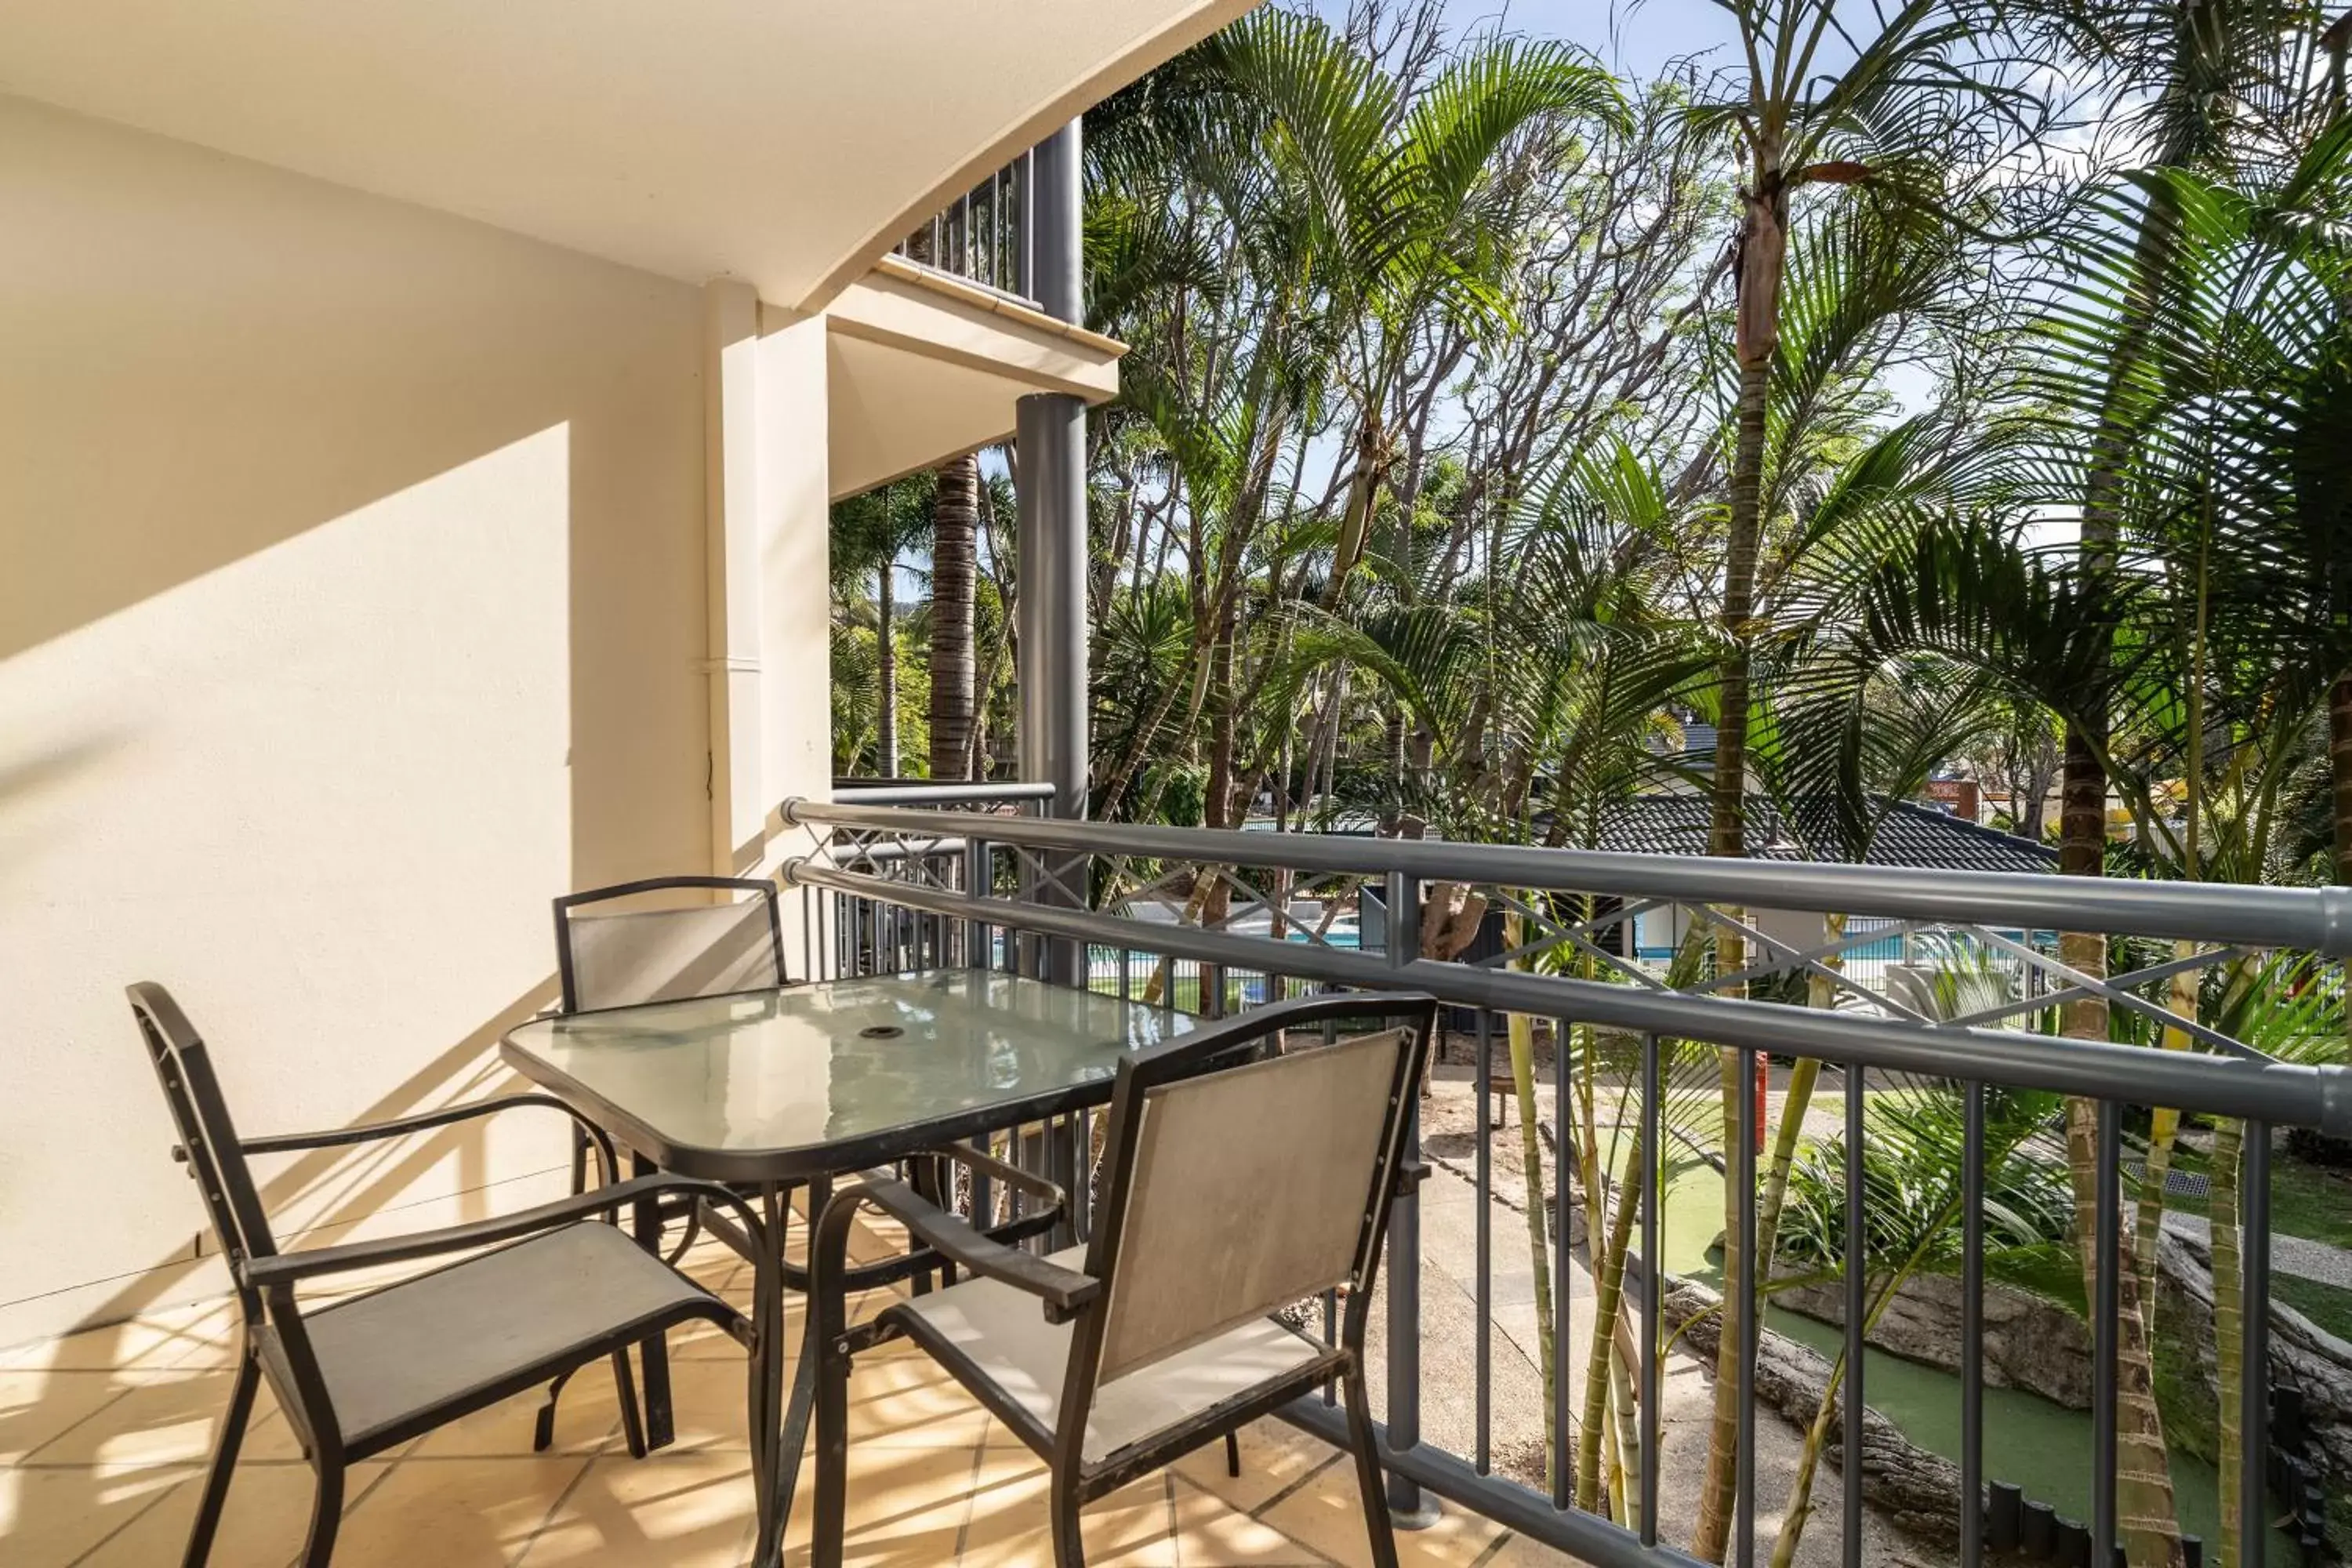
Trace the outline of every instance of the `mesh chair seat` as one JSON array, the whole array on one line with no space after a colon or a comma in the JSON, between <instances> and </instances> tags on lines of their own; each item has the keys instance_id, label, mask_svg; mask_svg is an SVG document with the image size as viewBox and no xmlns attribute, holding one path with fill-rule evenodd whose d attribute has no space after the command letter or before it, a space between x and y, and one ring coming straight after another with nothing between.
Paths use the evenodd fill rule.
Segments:
<instances>
[{"instance_id":1,"label":"mesh chair seat","mask_svg":"<svg viewBox=\"0 0 2352 1568\"><path fill-rule=\"evenodd\" d=\"M1081 1457L1090 1465L1329 1356L1328 1349L1269 1318L1255 1318L1194 1346L1097 1385L1084 1438ZM1050 1431L1059 1418L1073 1326L1048 1323L1035 1296L988 1279L972 1278L898 1305L884 1313L935 1355L961 1363L959 1370L992 1384ZM1081 1245L1050 1256L1050 1260L1074 1269L1084 1268L1087 1248Z\"/></svg>"},{"instance_id":2,"label":"mesh chair seat","mask_svg":"<svg viewBox=\"0 0 2352 1568\"><path fill-rule=\"evenodd\" d=\"M574 1364L585 1348L642 1325L650 1331L698 1318L726 1323L737 1315L731 1307L646 1251L614 1226L592 1220L548 1232L360 1297L306 1311L304 1321L348 1450L362 1455L446 1420L453 1405L485 1405L545 1380L544 1369ZM265 1356L278 1359L273 1335L265 1338Z\"/></svg>"}]
</instances>

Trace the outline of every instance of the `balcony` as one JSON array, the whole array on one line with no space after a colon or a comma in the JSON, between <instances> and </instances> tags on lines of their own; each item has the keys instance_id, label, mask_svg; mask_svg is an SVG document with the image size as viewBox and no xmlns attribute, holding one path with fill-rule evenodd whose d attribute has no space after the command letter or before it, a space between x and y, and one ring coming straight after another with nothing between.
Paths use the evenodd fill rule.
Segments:
<instances>
[{"instance_id":1,"label":"balcony","mask_svg":"<svg viewBox=\"0 0 2352 1568\"><path fill-rule=\"evenodd\" d=\"M601 1568L738 1568L751 1551L752 1497L741 1422L740 1352L707 1338L677 1346L677 1443L642 1461L623 1451L611 1381L599 1367L566 1396L552 1453L531 1452L534 1395L495 1406L354 1473L337 1568L435 1562L446 1568L597 1564ZM118 1325L16 1349L0 1360L0 1541L16 1565L139 1568L178 1560L234 1362L235 1308L226 1302L148 1315ZM1048 1561L1041 1463L924 1357L903 1347L862 1363L853 1385L850 1562L918 1568L953 1564L1010 1568ZM1104 1565L1358 1564L1365 1562L1352 1477L1327 1446L1276 1423L1262 1423L1244 1436L1238 1479L1213 1447L1094 1506L1087 1521L1090 1562ZM310 1501L310 1472L265 1392L212 1561L224 1566L283 1564L299 1552ZM1501 1528L1465 1514L1403 1541L1406 1565L1557 1562L1508 1541ZM685 1261L698 1279L748 1302L747 1268L716 1241L703 1241ZM786 1563L804 1563L809 1510L803 1503L787 1537Z\"/></svg>"},{"instance_id":2,"label":"balcony","mask_svg":"<svg viewBox=\"0 0 2352 1568\"><path fill-rule=\"evenodd\" d=\"M2041 1562L2206 1560L2231 1509L2240 1563L2326 1560L2350 1355L2276 1280L2329 1278L2352 1254L2294 1236L2274 1131L2352 1131L2352 1070L2299 1064L2294 1031L2232 1015L2267 1050L2197 1017L2177 978L2291 971L2310 1022L2338 1003L2346 894L1905 872L1068 823L1030 816L1035 787L909 784L786 803L803 973L839 976L958 965L1011 968L1212 1016L1319 987L1412 986L1440 997L1450 1044L1420 1105L1416 1179L1400 1196L1372 1319L1373 1400L1406 1564L1678 1564L1707 1501L1710 1450L1736 1456L1720 1513L1729 1562L1765 1563L1790 1518L1812 1525L1784 1554L1795 1563ZM357 1471L339 1563L740 1564L753 1524L737 1351L709 1337L681 1342L674 1366L679 1440L643 1461L624 1452L611 1383L596 1369L562 1407L552 1453L531 1453L531 1397L483 1411ZM184 1534L235 1354L236 1310L218 1302L145 1312L0 1359L0 1532L15 1563L101 1565L169 1561ZM851 1388L851 1561L1013 1564L1050 1561L1040 1466L926 1358L901 1346L860 1361ZM1096 1563L1359 1563L1367 1551L1334 1409L1311 1394L1248 1429L1235 1477L1213 1445L1093 1506L1086 1528ZM310 1479L283 1418L265 1406L247 1446L215 1562L277 1563L299 1543ZM2151 1360L2172 1436L2172 1531L2134 1529L2128 1466L2149 1444L2130 1379ZM1754 1257L1774 1163L1794 1161L1769 1313L1724 1308L1722 1237ZM1651 914L1741 940L1738 967L1653 963L1626 939ZM2200 1460L2186 1375L2235 1413L2245 1456L2233 1469ZM2071 968L2032 932L2091 928L2146 960L2102 979ZM1083 1111L1009 1140L1076 1194ZM1433 933L1476 899L1499 913L1507 944L1481 959L1448 955ZM686 1257L697 1279L743 1300L748 1266L710 1238ZM2048 1033L2060 1008L2105 1001L2116 1044ZM1880 1332L1899 1298L1902 1321L1949 1307L1948 1345ZM1903 1145L1934 1107L1953 1112L1947 1149ZM2070 1209L2062 1186L2077 1152L2095 1174L2088 1204ZM1862 1486L1846 1488L1841 1432L1865 1430ZM2154 1133L2156 1108L2209 1119L2204 1135ZM1896 963L1847 963L1893 931L1912 947ZM2154 1258L2157 1333L2137 1314L2141 1258ZM860 1257L896 1252L905 1238L879 1223L860 1234ZM2091 1227L2088 1278L2066 1283L2077 1220ZM2026 1243L2038 1222L2059 1242L2057 1279ZM788 1560L805 1560L806 1493L787 1538ZM2232 1288L2246 1310L2220 1330L2211 1305ZM2181 1215L2137 1229L2159 1191ZM2268 1375L2227 1382L2221 1352ZM1885 1199L1887 1168L1925 1205ZM2225 1228L2241 1256L2215 1269Z\"/></svg>"}]
</instances>

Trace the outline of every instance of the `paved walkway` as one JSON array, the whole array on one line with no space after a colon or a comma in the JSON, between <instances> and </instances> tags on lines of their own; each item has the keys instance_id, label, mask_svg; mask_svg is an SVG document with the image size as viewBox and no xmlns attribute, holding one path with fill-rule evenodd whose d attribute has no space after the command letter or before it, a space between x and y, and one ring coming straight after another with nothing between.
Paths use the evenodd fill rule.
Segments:
<instances>
[{"instance_id":1,"label":"paved walkway","mask_svg":"<svg viewBox=\"0 0 2352 1568\"><path fill-rule=\"evenodd\" d=\"M2316 1282L2352 1290L2352 1251L2309 1238L2273 1233L2270 1243L2273 1271ZM2210 1247L2210 1226L2207 1216L2167 1211L2162 1221L2166 1230Z\"/></svg>"}]
</instances>

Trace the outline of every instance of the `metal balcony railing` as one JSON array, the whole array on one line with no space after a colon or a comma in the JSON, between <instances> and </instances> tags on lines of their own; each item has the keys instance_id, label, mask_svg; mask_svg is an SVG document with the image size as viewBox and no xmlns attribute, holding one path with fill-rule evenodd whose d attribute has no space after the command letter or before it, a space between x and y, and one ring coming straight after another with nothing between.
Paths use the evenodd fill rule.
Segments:
<instances>
[{"instance_id":1,"label":"metal balcony railing","mask_svg":"<svg viewBox=\"0 0 2352 1568\"><path fill-rule=\"evenodd\" d=\"M1928 1519L1967 1567L2022 1546L2105 1564L2154 1561L2150 1539L2128 1535L2126 1414L2153 1402L2125 1349L2149 1247L2131 1225L2153 1145L2126 1131L2155 1109L2242 1123L2238 1205L2239 1364L2235 1561L2261 1564L2279 1529L2310 1552L2327 1551L2294 1345L2274 1349L2272 1279L2272 1131L2294 1127L2352 1137L2352 1068L2283 1058L2304 1048L2340 1060L2340 1039L2299 1039L2272 1014L2256 1046L2195 1015L2197 995L2244 998L2254 977L2338 1005L2352 929L2352 893L1801 865L1079 823L1004 814L1003 786L908 786L783 805L810 840L782 874L803 899L811 973L858 973L960 964L1077 974L1094 989L1211 1016L1320 987L1414 987L1446 1002L1475 1086L1474 1343L1456 1348L1474 1394L1470 1420L1438 1436L1423 1431L1423 1220L1412 1186L1399 1197L1386 1259L1385 1453L1394 1508L1410 1516L1431 1492L1580 1558L1606 1565L1692 1563L1660 1519L1664 1369L1672 1339L1714 1316L1667 1265L1665 1153L1688 1153L1692 1102L1716 1110L1727 1234L1756 1257L1764 1093L1717 1094L1754 1081L1767 1058L1821 1063L1842 1085L1838 1137L1811 1141L1832 1205L1811 1237L1843 1297L1843 1384L1819 1395L1829 1436L1869 1431L1862 1484L1842 1488L1843 1560L1859 1562L1883 1413L1867 1407L1864 1320L1900 1278L1866 1207L1875 1100L1949 1107L1955 1141L1939 1202L1957 1231L1958 1447L1938 1519ZM1988 1197L1988 1180L2064 1184L2077 1152L2096 1163L2085 1307L2090 1367L2087 1518L2062 1522L2035 1493L2046 1478L1988 1469L1985 1310L1989 1244L2010 1245L2011 1210ZM1540 1473L1510 1478L1494 1432L1495 1162L1483 1104L1505 1039L1530 1061L1548 1038L1554 1066L1542 1088L1557 1148L1545 1193L1552 1377ZM1735 1310L1738 1453L1728 1561L1757 1563L1757 1409L1762 1313ZM1592 1401L1571 1405L1571 1366L1607 1373L1629 1328L1631 1413L1601 1436L1626 1458L1622 1500L1591 1486ZM1423 912L1436 889L1502 911L1506 941L1474 961L1423 957ZM1571 1217L1584 1211L1588 1258L1613 1231L1625 1293L1610 1323L1575 1332ZM1072 1117L1023 1142L1079 1193L1090 1130ZM1728 936L1749 956L1725 972L1643 953L1643 928L1673 931L1691 955ZM2070 968L2042 932L2105 934L2113 975ZM2088 996L2105 1000L2119 1041L2057 1035L2059 1009ZM1310 1399L1285 1418L1339 1439L1339 1412ZM1848 959L1901 942L1895 978ZM1790 910L1824 916L1818 941L1790 934Z\"/></svg>"},{"instance_id":2,"label":"metal balcony railing","mask_svg":"<svg viewBox=\"0 0 2352 1568\"><path fill-rule=\"evenodd\" d=\"M1027 199L1033 154L1027 153L971 189L902 239L893 250L902 258L971 281L1023 303L1034 304L1031 290L1032 234Z\"/></svg>"}]
</instances>

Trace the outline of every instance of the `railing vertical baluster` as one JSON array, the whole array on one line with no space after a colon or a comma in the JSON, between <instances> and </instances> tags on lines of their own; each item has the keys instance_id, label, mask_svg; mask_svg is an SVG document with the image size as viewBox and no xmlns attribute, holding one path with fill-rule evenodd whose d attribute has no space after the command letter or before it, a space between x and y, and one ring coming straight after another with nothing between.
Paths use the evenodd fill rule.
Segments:
<instances>
[{"instance_id":1,"label":"railing vertical baluster","mask_svg":"<svg viewBox=\"0 0 2352 1568\"><path fill-rule=\"evenodd\" d=\"M1474 1305L1476 1325L1475 1375L1475 1415L1474 1464L1479 1475L1488 1474L1491 1467L1491 1384L1492 1293L1491 1177L1493 1130L1488 1120L1492 1039L1492 1013L1483 1007L1477 1012L1476 1053L1472 1104L1476 1128Z\"/></svg>"},{"instance_id":2,"label":"railing vertical baluster","mask_svg":"<svg viewBox=\"0 0 2352 1568\"><path fill-rule=\"evenodd\" d=\"M1984 1543L1983 1409L1983 1356L1985 1152L1985 1085L1972 1079L1964 1087L1962 1296L1960 1336L1961 1387L1961 1465L1960 1533L1961 1568L1980 1568ZM1858 1551L1858 1521L1849 1529L1848 1553Z\"/></svg>"},{"instance_id":3,"label":"railing vertical baluster","mask_svg":"<svg viewBox=\"0 0 2352 1568\"><path fill-rule=\"evenodd\" d=\"M1391 1448L1402 1452L1418 1444L1421 1384L1420 1352L1420 1240L1417 1184L1422 1160L1418 1084L1406 1111L1405 1165L1391 1207L1387 1248L1387 1425ZM1389 912L1386 954L1391 970L1402 970L1415 955L1406 913L1418 900L1416 879L1400 871L1387 876ZM1426 1511L1419 1485L1391 1471L1387 1483L1390 1509L1407 1523L1421 1524L1434 1519L1433 1508Z\"/></svg>"},{"instance_id":4,"label":"railing vertical baluster","mask_svg":"<svg viewBox=\"0 0 2352 1568\"><path fill-rule=\"evenodd\" d=\"M2269 1323L2271 1294L2271 1255L2270 1126L2251 1120L2244 1124L2240 1181L2242 1284L2242 1299L2241 1444L2238 1561L2242 1568L2263 1568L2268 1542L2266 1479L2270 1420Z\"/></svg>"},{"instance_id":5,"label":"railing vertical baluster","mask_svg":"<svg viewBox=\"0 0 2352 1568\"><path fill-rule=\"evenodd\" d=\"M992 890L991 875L992 853L985 840L971 836L967 840L964 876L967 894L977 899L986 899ZM965 963L967 967L984 970L989 966L992 940L989 927L985 921L972 921L965 924Z\"/></svg>"},{"instance_id":6,"label":"railing vertical baluster","mask_svg":"<svg viewBox=\"0 0 2352 1568\"><path fill-rule=\"evenodd\" d=\"M1869 1267L1864 1198L1866 1072L1850 1063L1844 1068L1844 1327L1845 1363L1843 1413L1842 1532L1845 1562L1860 1563L1864 1494L1862 1459L1866 1405L1865 1363Z\"/></svg>"},{"instance_id":7,"label":"railing vertical baluster","mask_svg":"<svg viewBox=\"0 0 2352 1568\"><path fill-rule=\"evenodd\" d=\"M1662 1227L1664 1163L1660 1141L1662 1076L1658 1037L1647 1033L1643 1044L1643 1095L1640 1141L1643 1154L1642 1176L1642 1313L1643 1329L1640 1371L1641 1443L1643 1461L1639 1528L1643 1545L1657 1544L1662 1435L1661 1318L1664 1264Z\"/></svg>"},{"instance_id":8,"label":"railing vertical baluster","mask_svg":"<svg viewBox=\"0 0 2352 1568\"><path fill-rule=\"evenodd\" d=\"M1555 1121L1553 1201L1553 1406L1550 1414L1555 1436L1552 1458L1552 1498L1554 1508L1568 1509L1572 1500L1572 1474L1568 1454L1570 1427L1570 1343L1572 1308L1570 1227L1571 1214L1570 1171L1577 1154L1569 1111L1568 1088L1569 1020L1559 1016L1552 1021L1555 1031L1553 1058ZM1602 1331L1596 1319L1595 1332Z\"/></svg>"},{"instance_id":9,"label":"railing vertical baluster","mask_svg":"<svg viewBox=\"0 0 2352 1568\"><path fill-rule=\"evenodd\" d=\"M1336 1290L1327 1289L1322 1295L1322 1328L1324 1343L1336 1343L1338 1318ZM1328 1047L1337 1041L1337 1024L1328 1019L1321 1025L1322 1044ZM1324 1386L1324 1404L1328 1406L1337 1405L1337 1385L1335 1381L1327 1381Z\"/></svg>"},{"instance_id":10,"label":"railing vertical baluster","mask_svg":"<svg viewBox=\"0 0 2352 1568\"><path fill-rule=\"evenodd\" d=\"M1738 1077L1738 1151L1734 1165L1739 1243L1742 1259L1738 1319L1740 1380L1738 1403L1735 1478L1735 1561L1743 1568L1753 1568L1755 1538L1756 1368L1759 1356L1761 1260L1757 1256L1756 1147L1760 1128L1754 1084L1759 1058L1753 1049L1737 1051Z\"/></svg>"},{"instance_id":11,"label":"railing vertical baluster","mask_svg":"<svg viewBox=\"0 0 2352 1568\"><path fill-rule=\"evenodd\" d=\"M2094 1227L2095 1285L2093 1304L2095 1447L2093 1480L2092 1562L2095 1568L2108 1568L2117 1537L2117 1418L2120 1297L2119 1269L2121 1181L2120 1105L2112 1100L2098 1104L2096 1143L2096 1210Z\"/></svg>"}]
</instances>

